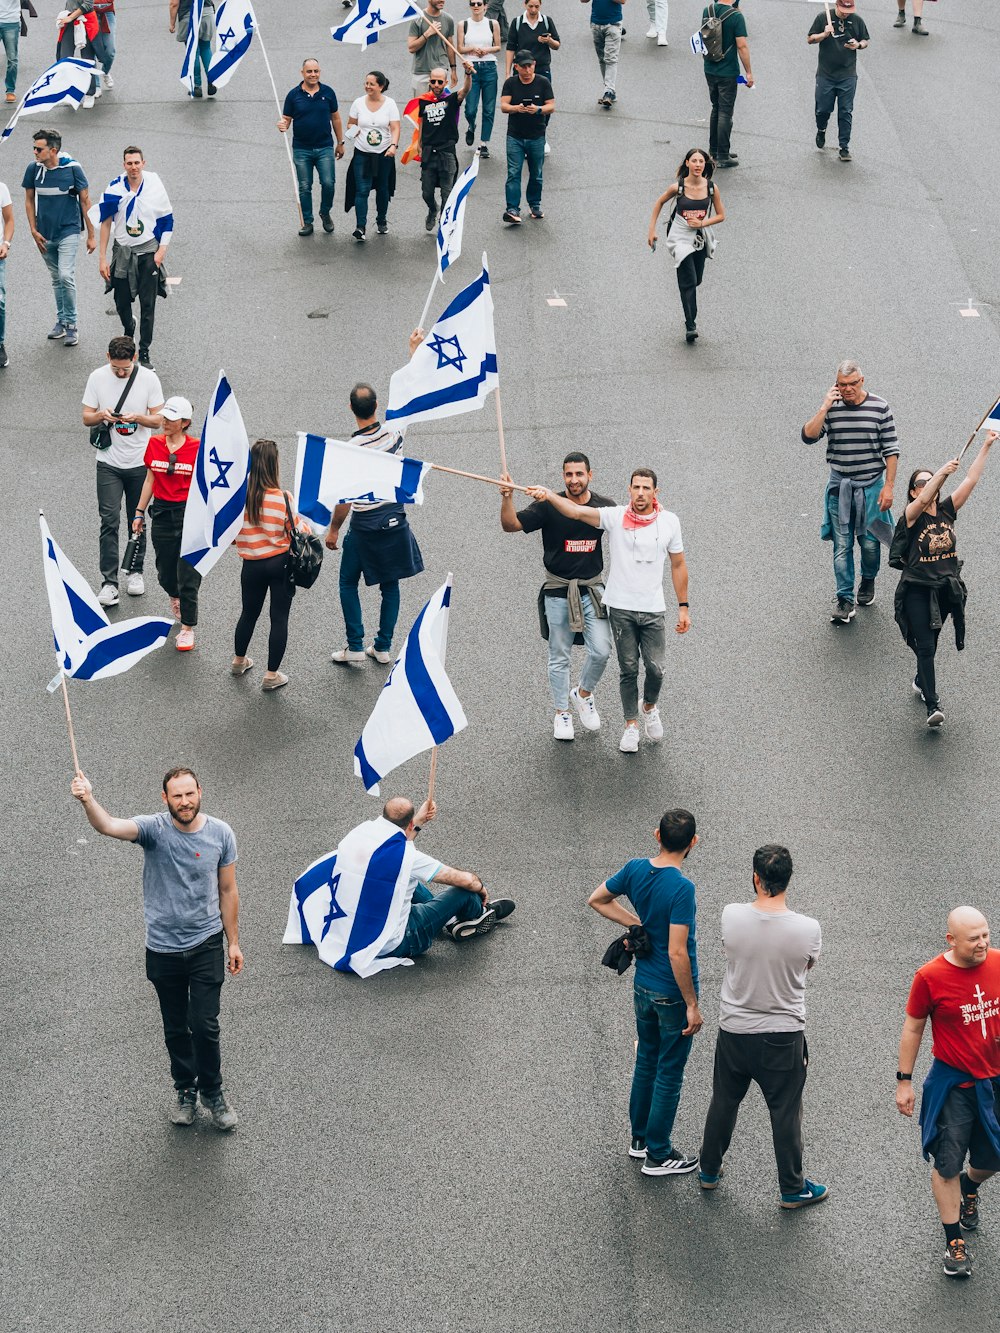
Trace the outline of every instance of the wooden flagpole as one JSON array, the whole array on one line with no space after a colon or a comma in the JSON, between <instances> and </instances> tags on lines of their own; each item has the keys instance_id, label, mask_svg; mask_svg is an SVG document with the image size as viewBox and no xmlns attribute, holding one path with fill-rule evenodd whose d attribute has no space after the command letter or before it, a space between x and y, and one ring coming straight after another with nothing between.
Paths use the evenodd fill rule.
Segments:
<instances>
[{"instance_id":1,"label":"wooden flagpole","mask_svg":"<svg viewBox=\"0 0 1000 1333\"><path fill-rule=\"evenodd\" d=\"M255 30L268 74L279 116L283 116L282 105L278 95L274 78L258 21ZM301 226L305 226L304 219L298 191L298 178L295 167L287 131L281 135L285 143L289 164L294 184L296 204Z\"/></svg>"},{"instance_id":2,"label":"wooden flagpole","mask_svg":"<svg viewBox=\"0 0 1000 1333\"><path fill-rule=\"evenodd\" d=\"M987 410L981 419L976 428L970 436L960 453L958 457L960 461L975 439L978 433L997 404L994 402Z\"/></svg>"},{"instance_id":3,"label":"wooden flagpole","mask_svg":"<svg viewBox=\"0 0 1000 1333\"><path fill-rule=\"evenodd\" d=\"M456 61L466 62L466 57L461 55L453 43L446 37L442 31L438 31L435 35L438 35L445 44L456 56ZM425 11L421 9L420 16L428 28L436 24L436 20L432 20L428 18Z\"/></svg>"},{"instance_id":4,"label":"wooden flagpole","mask_svg":"<svg viewBox=\"0 0 1000 1333\"><path fill-rule=\"evenodd\" d=\"M430 464L430 469L484 482L505 489L516 490L528 494L530 489L513 483L491 478L477 474L436 464Z\"/></svg>"},{"instance_id":5,"label":"wooden flagpole","mask_svg":"<svg viewBox=\"0 0 1000 1333\"><path fill-rule=\"evenodd\" d=\"M501 465L501 472L508 476L508 471L500 395L498 382L495 391L495 404L499 442Z\"/></svg>"},{"instance_id":6,"label":"wooden flagpole","mask_svg":"<svg viewBox=\"0 0 1000 1333\"><path fill-rule=\"evenodd\" d=\"M432 749L430 765L427 800L430 802L434 800L438 754L439 747L436 744Z\"/></svg>"},{"instance_id":7,"label":"wooden flagpole","mask_svg":"<svg viewBox=\"0 0 1000 1333\"><path fill-rule=\"evenodd\" d=\"M438 266L439 261L436 261L434 274L428 295L417 328L422 334L426 329L426 321L439 279Z\"/></svg>"},{"instance_id":8,"label":"wooden flagpole","mask_svg":"<svg viewBox=\"0 0 1000 1333\"><path fill-rule=\"evenodd\" d=\"M60 677L69 737L75 774L81 774L78 758L72 719L65 674L60 665Z\"/></svg>"}]
</instances>

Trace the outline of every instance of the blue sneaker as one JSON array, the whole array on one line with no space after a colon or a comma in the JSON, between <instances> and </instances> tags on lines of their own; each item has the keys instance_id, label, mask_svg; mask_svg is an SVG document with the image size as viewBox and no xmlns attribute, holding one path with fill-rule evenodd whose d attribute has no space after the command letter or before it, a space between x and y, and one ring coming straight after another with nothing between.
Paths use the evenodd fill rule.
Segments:
<instances>
[{"instance_id":1,"label":"blue sneaker","mask_svg":"<svg viewBox=\"0 0 1000 1333\"><path fill-rule=\"evenodd\" d=\"M829 1194L829 1187L806 1179L802 1190L796 1193L782 1193L780 1205L783 1209L797 1209L817 1203L827 1198Z\"/></svg>"},{"instance_id":2,"label":"blue sneaker","mask_svg":"<svg viewBox=\"0 0 1000 1333\"><path fill-rule=\"evenodd\" d=\"M716 1189L724 1172L724 1168L720 1168L719 1172L713 1175L704 1171L699 1171L698 1178L699 1183L702 1189L708 1191Z\"/></svg>"},{"instance_id":3,"label":"blue sneaker","mask_svg":"<svg viewBox=\"0 0 1000 1333\"><path fill-rule=\"evenodd\" d=\"M65 326L60 321L55 324L53 328L47 336L48 340L56 340L61 339L65 336L66 330Z\"/></svg>"},{"instance_id":4,"label":"blue sneaker","mask_svg":"<svg viewBox=\"0 0 1000 1333\"><path fill-rule=\"evenodd\" d=\"M64 347L73 347L79 345L79 338L77 326L65 326L64 343Z\"/></svg>"}]
</instances>

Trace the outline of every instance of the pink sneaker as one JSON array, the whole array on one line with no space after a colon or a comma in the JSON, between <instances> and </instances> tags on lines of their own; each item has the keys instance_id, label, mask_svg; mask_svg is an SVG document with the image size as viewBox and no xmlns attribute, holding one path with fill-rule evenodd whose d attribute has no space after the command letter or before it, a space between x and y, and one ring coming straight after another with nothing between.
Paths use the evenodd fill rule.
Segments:
<instances>
[{"instance_id":1,"label":"pink sneaker","mask_svg":"<svg viewBox=\"0 0 1000 1333\"><path fill-rule=\"evenodd\" d=\"M179 651L191 651L194 646L194 634L193 629L182 629L177 635L175 643L175 648Z\"/></svg>"}]
</instances>

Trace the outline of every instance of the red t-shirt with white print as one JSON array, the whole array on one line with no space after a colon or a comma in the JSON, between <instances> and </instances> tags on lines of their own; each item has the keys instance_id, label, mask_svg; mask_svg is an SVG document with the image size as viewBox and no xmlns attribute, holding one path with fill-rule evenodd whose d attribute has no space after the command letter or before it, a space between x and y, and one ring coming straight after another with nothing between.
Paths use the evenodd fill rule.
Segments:
<instances>
[{"instance_id":1,"label":"red t-shirt with white print","mask_svg":"<svg viewBox=\"0 0 1000 1333\"><path fill-rule=\"evenodd\" d=\"M916 971L906 1008L907 1014L916 1019L931 1017L933 1039L932 1052L937 1059L978 1079L1000 1077L1000 950L990 949L984 962L966 969L949 962L942 954Z\"/></svg>"}]
</instances>

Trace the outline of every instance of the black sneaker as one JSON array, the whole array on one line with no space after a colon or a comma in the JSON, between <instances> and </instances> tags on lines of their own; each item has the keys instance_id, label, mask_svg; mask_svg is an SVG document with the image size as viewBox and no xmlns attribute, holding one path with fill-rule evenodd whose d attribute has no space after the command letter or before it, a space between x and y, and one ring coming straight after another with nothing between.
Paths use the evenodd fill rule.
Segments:
<instances>
[{"instance_id":1,"label":"black sneaker","mask_svg":"<svg viewBox=\"0 0 1000 1333\"><path fill-rule=\"evenodd\" d=\"M436 209L432 209L427 212L425 220L425 230L428 232L433 232L437 223L438 214Z\"/></svg>"},{"instance_id":2,"label":"black sneaker","mask_svg":"<svg viewBox=\"0 0 1000 1333\"><path fill-rule=\"evenodd\" d=\"M899 10L897 17L893 25L894 28L901 29L906 27L906 14L905 10Z\"/></svg>"},{"instance_id":3,"label":"black sneaker","mask_svg":"<svg viewBox=\"0 0 1000 1333\"><path fill-rule=\"evenodd\" d=\"M216 85L215 85L208 81L207 86L207 95L211 97L215 96L218 90Z\"/></svg>"},{"instance_id":4,"label":"black sneaker","mask_svg":"<svg viewBox=\"0 0 1000 1333\"><path fill-rule=\"evenodd\" d=\"M200 99L204 96L200 86L196 86L193 90L192 96L196 99Z\"/></svg>"},{"instance_id":5,"label":"black sneaker","mask_svg":"<svg viewBox=\"0 0 1000 1333\"><path fill-rule=\"evenodd\" d=\"M334 232L334 224L330 213L326 213L320 212L320 217L323 227L324 232L329 234Z\"/></svg>"},{"instance_id":6,"label":"black sneaker","mask_svg":"<svg viewBox=\"0 0 1000 1333\"><path fill-rule=\"evenodd\" d=\"M739 166L739 160L736 155L730 154L726 156L719 158L716 163L717 168L734 168Z\"/></svg>"},{"instance_id":7,"label":"black sneaker","mask_svg":"<svg viewBox=\"0 0 1000 1333\"><path fill-rule=\"evenodd\" d=\"M489 148L487 144L483 143L479 145L478 153L481 159L488 159L490 156Z\"/></svg>"},{"instance_id":8,"label":"black sneaker","mask_svg":"<svg viewBox=\"0 0 1000 1333\"><path fill-rule=\"evenodd\" d=\"M149 352L140 350L138 358L139 365L144 368L151 371L155 371L156 368L151 361Z\"/></svg>"},{"instance_id":9,"label":"black sneaker","mask_svg":"<svg viewBox=\"0 0 1000 1333\"><path fill-rule=\"evenodd\" d=\"M646 1140L640 1137L634 1136L631 1139L628 1154L632 1158L641 1160L646 1158Z\"/></svg>"},{"instance_id":10,"label":"black sneaker","mask_svg":"<svg viewBox=\"0 0 1000 1333\"><path fill-rule=\"evenodd\" d=\"M487 907L493 910L496 921L498 922L505 919L512 914L516 907L515 901L508 899L502 899L491 900L487 903Z\"/></svg>"},{"instance_id":11,"label":"black sneaker","mask_svg":"<svg viewBox=\"0 0 1000 1333\"><path fill-rule=\"evenodd\" d=\"M854 603L844 598L836 597L834 600L834 609L831 614L831 623L847 624L855 617L855 608Z\"/></svg>"},{"instance_id":12,"label":"black sneaker","mask_svg":"<svg viewBox=\"0 0 1000 1333\"><path fill-rule=\"evenodd\" d=\"M699 335L696 324L686 328L685 338L687 344L692 344L697 340Z\"/></svg>"},{"instance_id":13,"label":"black sneaker","mask_svg":"<svg viewBox=\"0 0 1000 1333\"><path fill-rule=\"evenodd\" d=\"M4 344L0 342L0 369L6 368L9 364L9 357L6 351Z\"/></svg>"},{"instance_id":14,"label":"black sneaker","mask_svg":"<svg viewBox=\"0 0 1000 1333\"><path fill-rule=\"evenodd\" d=\"M945 716L938 703L928 706L926 723L929 728L938 728L945 722Z\"/></svg>"},{"instance_id":15,"label":"black sneaker","mask_svg":"<svg viewBox=\"0 0 1000 1333\"><path fill-rule=\"evenodd\" d=\"M494 928L497 918L492 906L487 906L478 917L470 920L456 922L444 928L453 940L458 941L488 933Z\"/></svg>"},{"instance_id":16,"label":"black sneaker","mask_svg":"<svg viewBox=\"0 0 1000 1333\"><path fill-rule=\"evenodd\" d=\"M304 223L297 232L300 237L307 237L313 235L314 228L312 223Z\"/></svg>"},{"instance_id":17,"label":"black sneaker","mask_svg":"<svg viewBox=\"0 0 1000 1333\"><path fill-rule=\"evenodd\" d=\"M867 606L872 604L875 599L875 580L863 578L860 582L857 595L857 604L860 606Z\"/></svg>"},{"instance_id":18,"label":"black sneaker","mask_svg":"<svg viewBox=\"0 0 1000 1333\"><path fill-rule=\"evenodd\" d=\"M843 162L852 162L852 157L849 148L845 147L841 147L839 150L839 160Z\"/></svg>"},{"instance_id":19,"label":"black sneaker","mask_svg":"<svg viewBox=\"0 0 1000 1333\"><path fill-rule=\"evenodd\" d=\"M195 1118L197 1099L197 1089L192 1087L178 1091L177 1097L178 1101L177 1105L171 1113L170 1118L173 1124L180 1126L190 1126Z\"/></svg>"},{"instance_id":20,"label":"black sneaker","mask_svg":"<svg viewBox=\"0 0 1000 1333\"><path fill-rule=\"evenodd\" d=\"M610 109L614 102L607 91L598 99L597 105L606 109Z\"/></svg>"},{"instance_id":21,"label":"black sneaker","mask_svg":"<svg viewBox=\"0 0 1000 1333\"><path fill-rule=\"evenodd\" d=\"M930 35L928 31L923 27L921 18L915 18L912 27L912 31L913 35L926 36Z\"/></svg>"},{"instance_id":22,"label":"black sneaker","mask_svg":"<svg viewBox=\"0 0 1000 1333\"><path fill-rule=\"evenodd\" d=\"M662 1162L652 1158L647 1154L641 1170L643 1174L651 1176L663 1176L690 1173L697 1168L699 1159L697 1154L690 1158L685 1156L673 1147Z\"/></svg>"},{"instance_id":23,"label":"black sneaker","mask_svg":"<svg viewBox=\"0 0 1000 1333\"><path fill-rule=\"evenodd\" d=\"M825 130L817 129L815 140L816 145L819 150L825 148L826 139Z\"/></svg>"},{"instance_id":24,"label":"black sneaker","mask_svg":"<svg viewBox=\"0 0 1000 1333\"><path fill-rule=\"evenodd\" d=\"M475 141L475 128L474 124L470 123L467 128L465 136L465 141L468 146L472 146Z\"/></svg>"},{"instance_id":25,"label":"black sneaker","mask_svg":"<svg viewBox=\"0 0 1000 1333\"><path fill-rule=\"evenodd\" d=\"M925 702L924 695L916 676L912 683L913 692L918 696L920 700Z\"/></svg>"},{"instance_id":26,"label":"black sneaker","mask_svg":"<svg viewBox=\"0 0 1000 1333\"><path fill-rule=\"evenodd\" d=\"M211 1114L213 1126L218 1129L224 1131L232 1131L238 1123L238 1117L235 1111L228 1103L224 1092L209 1096L201 1094L201 1102Z\"/></svg>"},{"instance_id":27,"label":"black sneaker","mask_svg":"<svg viewBox=\"0 0 1000 1333\"><path fill-rule=\"evenodd\" d=\"M514 210L508 209L503 213L502 218L504 222L517 225L522 221L520 213Z\"/></svg>"},{"instance_id":28,"label":"black sneaker","mask_svg":"<svg viewBox=\"0 0 1000 1333\"><path fill-rule=\"evenodd\" d=\"M377 221L377 233L380 235L385 235L388 231L388 225L386 221Z\"/></svg>"},{"instance_id":29,"label":"black sneaker","mask_svg":"<svg viewBox=\"0 0 1000 1333\"><path fill-rule=\"evenodd\" d=\"M979 1224L978 1191L970 1193L963 1193L959 1220L962 1228L967 1231L976 1231Z\"/></svg>"},{"instance_id":30,"label":"black sneaker","mask_svg":"<svg viewBox=\"0 0 1000 1333\"><path fill-rule=\"evenodd\" d=\"M366 238L365 229L360 227L356 227L352 234L354 240L359 243L364 243Z\"/></svg>"},{"instance_id":31,"label":"black sneaker","mask_svg":"<svg viewBox=\"0 0 1000 1333\"><path fill-rule=\"evenodd\" d=\"M943 1267L945 1275L955 1278L966 1278L972 1276L971 1260L964 1239L959 1238L948 1243L945 1254Z\"/></svg>"}]
</instances>

